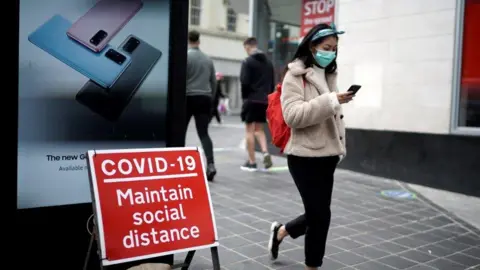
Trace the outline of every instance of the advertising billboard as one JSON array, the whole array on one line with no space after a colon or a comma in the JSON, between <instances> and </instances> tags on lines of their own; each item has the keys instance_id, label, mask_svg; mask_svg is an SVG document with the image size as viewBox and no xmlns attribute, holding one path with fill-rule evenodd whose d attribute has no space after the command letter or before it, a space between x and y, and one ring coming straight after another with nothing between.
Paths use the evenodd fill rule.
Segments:
<instances>
[{"instance_id":1,"label":"advertising billboard","mask_svg":"<svg viewBox=\"0 0 480 270\"><path fill-rule=\"evenodd\" d=\"M40 2L35 0L21 0L19 4L19 45L18 174L18 209L86 203L91 202L85 152L90 149L165 147L169 60L170 0L44 0Z\"/></svg>"}]
</instances>

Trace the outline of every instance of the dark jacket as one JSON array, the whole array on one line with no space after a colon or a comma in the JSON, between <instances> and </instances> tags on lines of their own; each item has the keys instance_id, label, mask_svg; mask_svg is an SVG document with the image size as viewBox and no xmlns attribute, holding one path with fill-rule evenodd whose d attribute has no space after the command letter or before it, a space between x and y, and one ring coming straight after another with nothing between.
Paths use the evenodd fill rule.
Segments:
<instances>
[{"instance_id":1,"label":"dark jacket","mask_svg":"<svg viewBox=\"0 0 480 270\"><path fill-rule=\"evenodd\" d=\"M225 94L224 96L222 89L221 84L220 82L217 82L217 88L215 93L214 102L214 109L217 109L217 107L219 104L220 97L221 98L225 98Z\"/></svg>"},{"instance_id":2,"label":"dark jacket","mask_svg":"<svg viewBox=\"0 0 480 270\"><path fill-rule=\"evenodd\" d=\"M265 53L259 50L245 59L242 64L240 76L242 98L244 101L248 101L268 104L268 94L272 93L275 89L274 74L274 70L273 65Z\"/></svg>"}]
</instances>

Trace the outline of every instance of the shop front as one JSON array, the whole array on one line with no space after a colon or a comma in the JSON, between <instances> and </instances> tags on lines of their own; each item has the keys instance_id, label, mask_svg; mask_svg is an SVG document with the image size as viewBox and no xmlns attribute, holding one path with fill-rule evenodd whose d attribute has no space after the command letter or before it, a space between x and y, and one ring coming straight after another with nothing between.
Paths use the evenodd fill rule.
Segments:
<instances>
[{"instance_id":1,"label":"shop front","mask_svg":"<svg viewBox=\"0 0 480 270\"><path fill-rule=\"evenodd\" d=\"M376 1L319 1L303 0L290 2L288 8L280 5L280 1L268 1L271 17L270 51L278 71L289 62L295 49L292 26L300 28L300 35L315 22L334 21L339 29L347 31L339 41L338 60L339 72L338 83L339 89L345 91L351 84L359 84L363 87L353 102L344 107L347 134L348 156L341 164L342 168L480 197L480 186L477 169L480 165L480 75L478 67L480 39L476 33L480 33L480 0L453 0L437 1L435 5L420 5L415 1L384 1L380 4ZM317 8L312 10L314 1Z\"/></svg>"}]
</instances>

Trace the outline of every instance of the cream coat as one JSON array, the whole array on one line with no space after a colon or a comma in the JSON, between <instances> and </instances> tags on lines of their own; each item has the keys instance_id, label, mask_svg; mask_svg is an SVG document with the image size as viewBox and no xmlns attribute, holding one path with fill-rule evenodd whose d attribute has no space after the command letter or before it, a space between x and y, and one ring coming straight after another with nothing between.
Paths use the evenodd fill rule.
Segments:
<instances>
[{"instance_id":1,"label":"cream coat","mask_svg":"<svg viewBox=\"0 0 480 270\"><path fill-rule=\"evenodd\" d=\"M285 75L282 86L281 103L284 120L291 129L291 136L284 151L287 154L305 157L346 156L345 131L342 109L336 96L338 92L336 84L336 74L329 74L325 75L324 69L307 67L306 69L303 61L297 60L288 65L289 70ZM304 85L303 78L305 78L305 88Z\"/></svg>"}]
</instances>

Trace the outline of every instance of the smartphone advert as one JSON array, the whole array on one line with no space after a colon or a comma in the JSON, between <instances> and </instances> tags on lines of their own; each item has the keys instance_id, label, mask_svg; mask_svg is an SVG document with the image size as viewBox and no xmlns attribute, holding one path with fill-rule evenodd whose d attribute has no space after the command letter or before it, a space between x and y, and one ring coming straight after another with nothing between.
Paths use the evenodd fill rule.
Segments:
<instances>
[{"instance_id":1,"label":"smartphone advert","mask_svg":"<svg viewBox=\"0 0 480 270\"><path fill-rule=\"evenodd\" d=\"M21 0L19 18L19 81L18 196L18 209L82 203L89 203L91 199L85 152L91 149L105 149L159 147L165 146L168 80L170 0Z\"/></svg>"}]
</instances>

